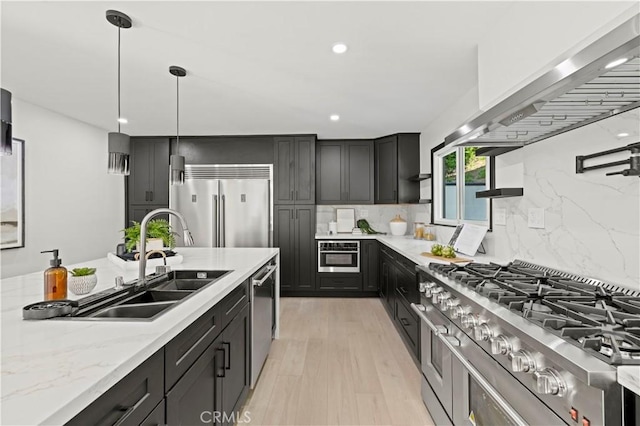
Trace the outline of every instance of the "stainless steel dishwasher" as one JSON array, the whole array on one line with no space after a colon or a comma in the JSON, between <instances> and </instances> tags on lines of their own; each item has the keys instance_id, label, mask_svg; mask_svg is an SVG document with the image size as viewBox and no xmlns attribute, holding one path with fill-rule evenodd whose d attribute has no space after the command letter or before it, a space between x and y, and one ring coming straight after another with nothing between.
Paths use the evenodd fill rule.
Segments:
<instances>
[{"instance_id":1,"label":"stainless steel dishwasher","mask_svg":"<svg viewBox=\"0 0 640 426\"><path fill-rule=\"evenodd\" d=\"M271 343L273 336L275 321L275 287L277 268L275 261L272 261L252 277L251 305L251 388L254 388L258 377L265 362L270 349Z\"/></svg>"}]
</instances>

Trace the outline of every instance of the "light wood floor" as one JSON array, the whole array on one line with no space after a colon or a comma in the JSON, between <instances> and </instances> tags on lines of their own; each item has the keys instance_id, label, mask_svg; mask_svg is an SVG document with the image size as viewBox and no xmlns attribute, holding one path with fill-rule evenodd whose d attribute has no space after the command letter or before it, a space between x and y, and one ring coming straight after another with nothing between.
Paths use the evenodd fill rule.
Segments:
<instances>
[{"instance_id":1,"label":"light wood floor","mask_svg":"<svg viewBox=\"0 0 640 426\"><path fill-rule=\"evenodd\" d=\"M254 391L250 395L244 409L251 417L251 425L434 425L420 397L420 374L379 299L295 298L281 298L281 338L273 341L270 353Z\"/></svg>"}]
</instances>

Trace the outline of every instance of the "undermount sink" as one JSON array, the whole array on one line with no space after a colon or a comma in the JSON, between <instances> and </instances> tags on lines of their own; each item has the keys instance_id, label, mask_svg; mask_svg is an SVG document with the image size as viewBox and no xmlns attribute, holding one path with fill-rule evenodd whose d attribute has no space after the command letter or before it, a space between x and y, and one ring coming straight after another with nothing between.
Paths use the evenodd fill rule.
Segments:
<instances>
[{"instance_id":1,"label":"undermount sink","mask_svg":"<svg viewBox=\"0 0 640 426\"><path fill-rule=\"evenodd\" d=\"M79 300L78 310L73 316L63 317L67 319L139 321L149 321L156 318L168 310L212 284L231 271L223 270L180 270L161 275L153 275L146 277L145 285L135 289L135 282L127 283L132 286L121 290L110 289Z\"/></svg>"},{"instance_id":2,"label":"undermount sink","mask_svg":"<svg viewBox=\"0 0 640 426\"><path fill-rule=\"evenodd\" d=\"M151 319L176 304L175 300L170 302L158 302L145 304L125 305L116 306L104 309L93 315L91 318L126 318Z\"/></svg>"}]
</instances>

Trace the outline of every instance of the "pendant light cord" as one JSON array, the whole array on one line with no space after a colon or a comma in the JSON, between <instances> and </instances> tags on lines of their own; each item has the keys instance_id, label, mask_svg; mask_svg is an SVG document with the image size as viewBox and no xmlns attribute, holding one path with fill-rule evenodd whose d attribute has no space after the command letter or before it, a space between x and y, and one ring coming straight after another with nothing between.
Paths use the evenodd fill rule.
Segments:
<instances>
[{"instance_id":1,"label":"pendant light cord","mask_svg":"<svg viewBox=\"0 0 640 426\"><path fill-rule=\"evenodd\" d=\"M121 117L120 96L121 84L120 67L121 69L120 62L120 39L121 29L118 25L118 54L117 63L118 69L117 80L118 92L117 96L118 108L118 115L117 119L118 123L118 133L121 133Z\"/></svg>"},{"instance_id":2,"label":"pendant light cord","mask_svg":"<svg viewBox=\"0 0 640 426\"><path fill-rule=\"evenodd\" d=\"M179 153L179 76L176 76L176 128L176 132L177 136L176 141L176 153Z\"/></svg>"}]
</instances>

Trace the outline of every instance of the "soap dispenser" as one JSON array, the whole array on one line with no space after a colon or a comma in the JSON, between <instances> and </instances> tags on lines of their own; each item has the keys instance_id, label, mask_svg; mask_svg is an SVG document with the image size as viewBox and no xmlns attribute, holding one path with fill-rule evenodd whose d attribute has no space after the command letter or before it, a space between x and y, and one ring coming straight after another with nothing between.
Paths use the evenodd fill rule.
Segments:
<instances>
[{"instance_id":1,"label":"soap dispenser","mask_svg":"<svg viewBox=\"0 0 640 426\"><path fill-rule=\"evenodd\" d=\"M61 265L61 260L58 256L59 252L58 248L53 250L43 251L40 253L53 253L53 258L50 262L51 267L44 271L44 296L45 300L52 300L67 299L67 269Z\"/></svg>"}]
</instances>

